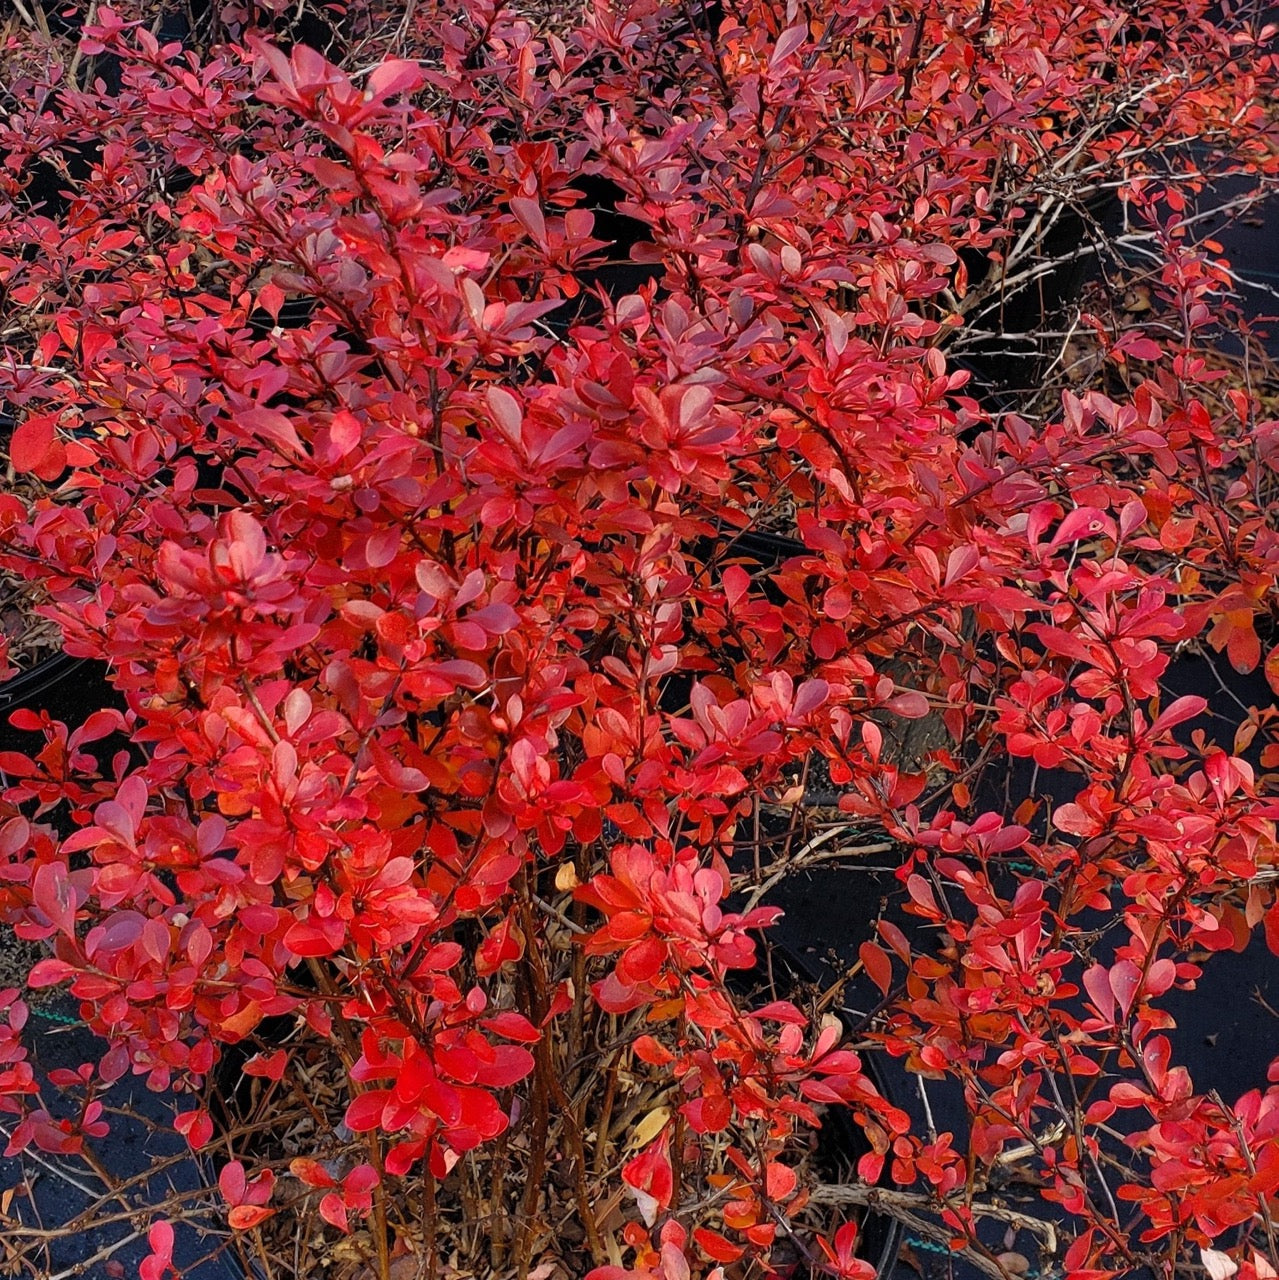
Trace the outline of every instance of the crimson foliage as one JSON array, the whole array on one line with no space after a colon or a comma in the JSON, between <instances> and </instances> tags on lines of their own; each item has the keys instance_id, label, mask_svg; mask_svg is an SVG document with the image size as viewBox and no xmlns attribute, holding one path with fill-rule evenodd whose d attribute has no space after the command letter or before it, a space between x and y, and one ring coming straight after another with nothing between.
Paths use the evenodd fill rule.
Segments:
<instances>
[{"instance_id":1,"label":"crimson foliage","mask_svg":"<svg viewBox=\"0 0 1279 1280\"><path fill-rule=\"evenodd\" d=\"M0 496L4 568L38 586L71 654L104 660L126 705L70 728L24 713L44 746L5 755L0 902L18 935L50 944L30 985L67 984L110 1047L90 1077L198 1090L223 1049L286 1015L342 1066L360 1161L342 1173L310 1157L292 1164L338 1230L416 1182L445 1197L502 1153L515 1230L492 1226L494 1262L528 1270L548 1162L568 1165L592 1275L686 1277L771 1252L791 1228L819 1272L865 1277L852 1230L807 1233L804 1135L824 1106L849 1105L871 1141L861 1177L890 1176L979 1258L977 1192L1008 1150L1027 1143L1046 1194L1074 1214L1065 1272L1096 1280L1244 1228L1231 1267L1273 1277L1269 1214L1279 1183L1279 1086L1227 1105L1173 1066L1158 997L1200 980L1199 954L1242 947L1258 924L1279 952L1273 783L1242 757L1275 767L1275 708L1256 708L1228 742L1177 734L1206 704L1162 692L1172 652L1200 640L1243 671L1260 665L1275 616L1277 438L1255 388L1208 358L1232 278L1194 217L1212 176L1279 171L1275 63L1254 23L1160 0L1137 17L1101 1L728 3L717 21L655 0L554 15L420 2L368 20L366 55L343 70L303 44L288 54L229 20L227 43L189 54L102 4L72 66L30 32L13 36L0 238L12 466L34 496ZM751 821L792 811L815 760L841 794L842 847L891 847L914 914L944 932L940 952L885 921L860 956L885 1005L857 1052L835 1024L783 1000L753 1008L731 986L776 910L726 899L813 859L815 840L733 858ZM1079 313L1108 381L991 417L947 352L1052 273L1035 248L1064 212L1108 195L1122 208L1129 264L1156 300L1149 315ZM79 1127L53 1120L19 1042L26 1006L8 991L0 1103L16 1120L10 1149L74 1150L102 1124L91 1092ZM967 1134L917 1132L866 1075L867 1051L963 1086ZM1000 813L974 805L974 769L1012 756L1075 779L1069 802ZM614 191L654 278L619 297L595 288L607 246L580 183ZM265 1221L281 1168L232 1162L220 1178L236 1229ZM32 204L24 175L36 161L89 145L92 160L54 204ZM740 536L763 528L798 540L771 568L741 554ZM639 1124L614 1097L627 1081L660 1082L665 1102ZM1127 1163L1101 1153L1115 1111L1130 1110ZM267 1046L248 1071L285 1080L293 1050ZM925 759L894 748L909 720L931 726ZM169 1273L172 1231L156 1226L148 1280ZM214 1130L198 1101L177 1122L197 1148ZM1081 921L1117 922L1117 946L1094 954ZM89 78L105 55L119 60L119 86Z\"/></svg>"}]
</instances>

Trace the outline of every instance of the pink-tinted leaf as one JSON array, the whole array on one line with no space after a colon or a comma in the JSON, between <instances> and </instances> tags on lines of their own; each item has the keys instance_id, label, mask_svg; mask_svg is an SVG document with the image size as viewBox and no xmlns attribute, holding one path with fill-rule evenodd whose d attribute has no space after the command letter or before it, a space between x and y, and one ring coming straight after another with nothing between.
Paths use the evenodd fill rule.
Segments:
<instances>
[{"instance_id":1,"label":"pink-tinted leaf","mask_svg":"<svg viewBox=\"0 0 1279 1280\"><path fill-rule=\"evenodd\" d=\"M417 63L405 60L390 59L377 66L366 79L366 90L373 99L384 100L398 94L414 93L423 84L423 73Z\"/></svg>"},{"instance_id":2,"label":"pink-tinted leaf","mask_svg":"<svg viewBox=\"0 0 1279 1280\"><path fill-rule=\"evenodd\" d=\"M75 936L75 896L65 867L59 863L44 863L36 871L32 880L32 897L35 904L57 930L70 938Z\"/></svg>"}]
</instances>

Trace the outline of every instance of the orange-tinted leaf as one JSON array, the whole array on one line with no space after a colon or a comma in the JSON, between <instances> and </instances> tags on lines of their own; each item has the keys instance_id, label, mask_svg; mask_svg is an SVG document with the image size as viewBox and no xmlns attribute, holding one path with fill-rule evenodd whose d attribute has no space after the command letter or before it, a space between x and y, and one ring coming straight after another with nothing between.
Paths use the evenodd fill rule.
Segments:
<instances>
[{"instance_id":1,"label":"orange-tinted leaf","mask_svg":"<svg viewBox=\"0 0 1279 1280\"><path fill-rule=\"evenodd\" d=\"M273 1215L275 1210L266 1206L254 1205L241 1205L233 1208L228 1216L229 1225L236 1230L251 1230Z\"/></svg>"}]
</instances>

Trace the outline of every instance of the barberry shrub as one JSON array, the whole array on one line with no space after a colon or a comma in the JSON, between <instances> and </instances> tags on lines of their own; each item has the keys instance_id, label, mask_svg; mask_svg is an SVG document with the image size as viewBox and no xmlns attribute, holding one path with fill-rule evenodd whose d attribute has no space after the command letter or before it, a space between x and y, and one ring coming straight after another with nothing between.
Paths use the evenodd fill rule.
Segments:
<instances>
[{"instance_id":1,"label":"barberry shrub","mask_svg":"<svg viewBox=\"0 0 1279 1280\"><path fill-rule=\"evenodd\" d=\"M198 48L163 42L145 10L96 4L66 36L27 16L6 26L7 116L0 124L0 278L13 493L0 497L4 571L33 585L71 654L105 663L122 704L69 726L21 712L40 745L5 754L0 902L15 933L48 946L28 985L66 985L108 1048L90 1071L79 1123L57 1118L22 1048L23 997L6 991L0 1105L13 1119L10 1147L73 1153L103 1128L100 1089L131 1072L192 1098L175 1122L196 1149L214 1138L206 1084L233 1045L281 1100L326 1064L344 1094L343 1122L290 1160L244 1141L219 1175L232 1229L251 1235L302 1188L333 1232L366 1229L377 1275L413 1251L434 1276L444 1244L467 1265L522 1277L545 1255L597 1279L761 1274L798 1258L814 1275L869 1277L855 1234L813 1208L864 1201L924 1221L994 1276L1007 1274L978 1234L990 1174L1019 1149L1066 1216L1057 1265L1082 1280L1206 1260L1214 1273L1273 1277L1279 1084L1223 1100L1172 1062L1161 995L1212 980L1211 952L1242 949L1259 925L1278 952L1275 707L1251 708L1224 737L1201 697L1166 693L1173 652L1198 644L1279 687L1274 634L1279 437L1252 360L1212 356L1234 313L1231 270L1202 228L1220 178L1245 211L1279 171L1278 67L1255 15L1156 0L1135 12L1097 0L852 0L499 7L485 0L349 6L341 52L272 43L254 6L214 5ZM770 884L825 852L893 854L918 934L885 920L860 956L884 1000L858 1041L799 1000L749 997ZM1041 388L994 406L957 357L1003 336L1008 300L1029 297ZM967 1129L939 1135L882 1096L867 1054L961 1088ZM856 1187L815 1186L808 1137L832 1108L848 1108L867 1138ZM1001 808L980 777L1018 759L1066 780L1051 804L1032 788ZM1098 308L1055 306L1062 265L1090 256L1102 266ZM1059 386L1061 331L1092 336L1095 382ZM810 772L839 793L837 841L804 828ZM173 1231L156 1222L146 1280L172 1274ZM899 749L915 721L930 726L920 753ZM1108 305L1139 286L1149 307Z\"/></svg>"}]
</instances>

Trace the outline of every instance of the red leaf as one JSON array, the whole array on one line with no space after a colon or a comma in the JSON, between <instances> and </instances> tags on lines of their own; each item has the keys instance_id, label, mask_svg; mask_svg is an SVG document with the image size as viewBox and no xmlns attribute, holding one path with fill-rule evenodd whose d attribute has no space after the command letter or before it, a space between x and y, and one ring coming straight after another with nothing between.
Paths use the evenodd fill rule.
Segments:
<instances>
[{"instance_id":1,"label":"red leaf","mask_svg":"<svg viewBox=\"0 0 1279 1280\"><path fill-rule=\"evenodd\" d=\"M1158 343L1152 339L1133 333L1123 335L1112 347L1112 353L1126 355L1142 361L1158 361L1162 355L1162 349Z\"/></svg>"},{"instance_id":2,"label":"red leaf","mask_svg":"<svg viewBox=\"0 0 1279 1280\"><path fill-rule=\"evenodd\" d=\"M236 422L240 428L252 433L264 442L291 456L303 453L301 442L289 418L280 411L260 407L241 411L236 414Z\"/></svg>"},{"instance_id":3,"label":"red leaf","mask_svg":"<svg viewBox=\"0 0 1279 1280\"><path fill-rule=\"evenodd\" d=\"M640 1213L646 1224L651 1227L656 1220L658 1213L668 1208L674 1191L672 1166L670 1162L667 1138L665 1134L622 1167L622 1178L635 1196Z\"/></svg>"},{"instance_id":4,"label":"red leaf","mask_svg":"<svg viewBox=\"0 0 1279 1280\"><path fill-rule=\"evenodd\" d=\"M753 1016L763 1020L769 1020L789 1025L803 1026L807 1024L808 1018L791 1001L773 1001L755 1010Z\"/></svg>"},{"instance_id":5,"label":"red leaf","mask_svg":"<svg viewBox=\"0 0 1279 1280\"><path fill-rule=\"evenodd\" d=\"M511 1045L494 1046L492 1062L478 1062L474 1078L476 1082L492 1088L504 1088L519 1082L533 1070L534 1062L532 1054L522 1047Z\"/></svg>"},{"instance_id":6,"label":"red leaf","mask_svg":"<svg viewBox=\"0 0 1279 1280\"><path fill-rule=\"evenodd\" d=\"M289 1168L292 1175L312 1188L331 1188L337 1185L336 1180L319 1161L308 1157L297 1157L290 1162Z\"/></svg>"},{"instance_id":7,"label":"red leaf","mask_svg":"<svg viewBox=\"0 0 1279 1280\"><path fill-rule=\"evenodd\" d=\"M204 1147L213 1137L213 1123L207 1111L201 1109L180 1113L174 1117L174 1129L185 1137L191 1149L198 1150Z\"/></svg>"},{"instance_id":8,"label":"red leaf","mask_svg":"<svg viewBox=\"0 0 1279 1280\"><path fill-rule=\"evenodd\" d=\"M230 1205L237 1205L243 1201L247 1185L247 1181L243 1164L237 1160L230 1162L224 1166L219 1175L219 1187L224 1197Z\"/></svg>"},{"instance_id":9,"label":"red leaf","mask_svg":"<svg viewBox=\"0 0 1279 1280\"><path fill-rule=\"evenodd\" d=\"M330 931L319 926L304 922L297 922L289 928L284 937L284 945L295 955L302 957L315 957L331 955L338 949L339 943L330 937ZM338 932L340 941L341 930L339 925Z\"/></svg>"},{"instance_id":10,"label":"red leaf","mask_svg":"<svg viewBox=\"0 0 1279 1280\"><path fill-rule=\"evenodd\" d=\"M734 1244L721 1234L704 1227L694 1228L693 1235L694 1239L703 1252L715 1262L729 1264L737 1261L745 1251L743 1247Z\"/></svg>"},{"instance_id":11,"label":"red leaf","mask_svg":"<svg viewBox=\"0 0 1279 1280\"><path fill-rule=\"evenodd\" d=\"M1121 960L1111 967L1108 977L1109 985L1124 1016L1129 1016L1142 981L1141 971L1131 961Z\"/></svg>"},{"instance_id":12,"label":"red leaf","mask_svg":"<svg viewBox=\"0 0 1279 1280\"><path fill-rule=\"evenodd\" d=\"M174 1242L174 1232L171 1224L164 1220L153 1224L148 1231L148 1242L151 1252L139 1265L139 1280L161 1280L171 1269L172 1254Z\"/></svg>"},{"instance_id":13,"label":"red leaf","mask_svg":"<svg viewBox=\"0 0 1279 1280\"><path fill-rule=\"evenodd\" d=\"M56 437L56 417L51 414L30 414L14 430L10 439L9 456L15 470L20 473L33 473L43 479L54 479L66 466L66 449Z\"/></svg>"},{"instance_id":14,"label":"red leaf","mask_svg":"<svg viewBox=\"0 0 1279 1280\"><path fill-rule=\"evenodd\" d=\"M892 965L887 953L874 942L867 940L862 943L859 949L859 956L866 973L885 996L889 993L892 983Z\"/></svg>"},{"instance_id":15,"label":"red leaf","mask_svg":"<svg viewBox=\"0 0 1279 1280\"><path fill-rule=\"evenodd\" d=\"M540 1038L541 1034L526 1017L511 1010L497 1014L485 1020L484 1026L491 1031L506 1038L526 1043L536 1043Z\"/></svg>"},{"instance_id":16,"label":"red leaf","mask_svg":"<svg viewBox=\"0 0 1279 1280\"><path fill-rule=\"evenodd\" d=\"M954 548L948 557L943 586L948 587L966 575L978 564L980 557L978 549L972 545L964 544Z\"/></svg>"},{"instance_id":17,"label":"red leaf","mask_svg":"<svg viewBox=\"0 0 1279 1280\"><path fill-rule=\"evenodd\" d=\"M909 691L890 698L886 701L885 706L896 714L909 719L921 719L928 715L930 709L928 699L923 693L916 691Z\"/></svg>"},{"instance_id":18,"label":"red leaf","mask_svg":"<svg viewBox=\"0 0 1279 1280\"><path fill-rule=\"evenodd\" d=\"M1101 535L1111 538L1115 537L1115 525L1106 513L1095 507L1081 506L1068 513L1059 526L1052 543L1054 547L1068 542L1072 542Z\"/></svg>"},{"instance_id":19,"label":"red leaf","mask_svg":"<svg viewBox=\"0 0 1279 1280\"><path fill-rule=\"evenodd\" d=\"M354 1098L348 1106L345 1122L349 1128L356 1132L366 1132L377 1128L381 1121L391 1094L387 1091L376 1090L363 1093Z\"/></svg>"},{"instance_id":20,"label":"red leaf","mask_svg":"<svg viewBox=\"0 0 1279 1280\"><path fill-rule=\"evenodd\" d=\"M897 925L887 920L880 920L878 926L880 935L898 957L906 964L910 963L911 952L909 942L904 933Z\"/></svg>"},{"instance_id":21,"label":"red leaf","mask_svg":"<svg viewBox=\"0 0 1279 1280\"><path fill-rule=\"evenodd\" d=\"M785 30L777 41L769 61L770 69L776 69L797 51L808 37L808 27L804 24L798 24Z\"/></svg>"},{"instance_id":22,"label":"red leaf","mask_svg":"<svg viewBox=\"0 0 1279 1280\"><path fill-rule=\"evenodd\" d=\"M907 880L907 889L910 897L922 914L932 919L942 919L942 913L938 907L932 890L927 881L920 875L916 873L909 876Z\"/></svg>"},{"instance_id":23,"label":"red leaf","mask_svg":"<svg viewBox=\"0 0 1279 1280\"><path fill-rule=\"evenodd\" d=\"M532 239L540 247L546 245L546 226L542 210L536 201L523 197L513 197L510 201L511 210ZM518 426L515 431L518 435Z\"/></svg>"},{"instance_id":24,"label":"red leaf","mask_svg":"<svg viewBox=\"0 0 1279 1280\"><path fill-rule=\"evenodd\" d=\"M167 1258L171 1257L174 1241L174 1233L172 1225L166 1221L161 1221L153 1224L148 1230L148 1242L153 1252Z\"/></svg>"},{"instance_id":25,"label":"red leaf","mask_svg":"<svg viewBox=\"0 0 1279 1280\"><path fill-rule=\"evenodd\" d=\"M1088 837L1096 834L1101 828L1100 823L1077 804L1072 802L1058 806L1053 812L1052 819L1055 826L1060 830L1069 834L1081 837Z\"/></svg>"},{"instance_id":26,"label":"red leaf","mask_svg":"<svg viewBox=\"0 0 1279 1280\"><path fill-rule=\"evenodd\" d=\"M1109 975L1103 966L1094 965L1084 972L1083 979L1084 986L1102 1018L1109 1024L1113 1024L1115 1009L1115 995L1110 983Z\"/></svg>"},{"instance_id":27,"label":"red leaf","mask_svg":"<svg viewBox=\"0 0 1279 1280\"><path fill-rule=\"evenodd\" d=\"M365 1196L371 1190L379 1185L380 1177L376 1169L373 1165L365 1163L357 1166L348 1174L343 1181L344 1193L349 1196Z\"/></svg>"},{"instance_id":28,"label":"red leaf","mask_svg":"<svg viewBox=\"0 0 1279 1280\"><path fill-rule=\"evenodd\" d=\"M53 958L46 958L37 962L30 971L27 977L27 986L34 991L62 983L75 972L74 968L66 962Z\"/></svg>"},{"instance_id":29,"label":"red leaf","mask_svg":"<svg viewBox=\"0 0 1279 1280\"><path fill-rule=\"evenodd\" d=\"M277 1082L282 1079L289 1055L285 1049L280 1049L269 1055L257 1054L246 1063L243 1069L246 1075L267 1078Z\"/></svg>"},{"instance_id":30,"label":"red leaf","mask_svg":"<svg viewBox=\"0 0 1279 1280\"><path fill-rule=\"evenodd\" d=\"M348 410L342 409L335 413L329 428L329 437L340 458L348 454L360 444L363 436L363 428L359 419Z\"/></svg>"},{"instance_id":31,"label":"red leaf","mask_svg":"<svg viewBox=\"0 0 1279 1280\"><path fill-rule=\"evenodd\" d=\"M502 387L490 386L486 393L487 402L494 422L512 444L519 445L522 439L522 427L523 415L519 401L511 392ZM532 201L518 201L523 206L534 205ZM511 205L516 206L517 201L513 200Z\"/></svg>"},{"instance_id":32,"label":"red leaf","mask_svg":"<svg viewBox=\"0 0 1279 1280\"><path fill-rule=\"evenodd\" d=\"M1201 715L1209 707L1206 698L1195 695L1186 695L1175 700L1158 716L1151 727L1152 736L1164 733L1177 725Z\"/></svg>"},{"instance_id":33,"label":"red leaf","mask_svg":"<svg viewBox=\"0 0 1279 1280\"><path fill-rule=\"evenodd\" d=\"M228 1216L229 1225L236 1230L251 1230L273 1215L275 1210L265 1206L253 1205L240 1205L233 1209Z\"/></svg>"},{"instance_id":34,"label":"red leaf","mask_svg":"<svg viewBox=\"0 0 1279 1280\"><path fill-rule=\"evenodd\" d=\"M417 63L405 60L388 59L373 70L366 81L366 91L373 99L384 100L397 94L411 93L420 88L423 82L423 74Z\"/></svg>"},{"instance_id":35,"label":"red leaf","mask_svg":"<svg viewBox=\"0 0 1279 1280\"><path fill-rule=\"evenodd\" d=\"M332 1193L322 1197L319 1207L320 1216L326 1221L344 1233L349 1232L349 1227L347 1209L344 1201L340 1194Z\"/></svg>"},{"instance_id":36,"label":"red leaf","mask_svg":"<svg viewBox=\"0 0 1279 1280\"><path fill-rule=\"evenodd\" d=\"M37 869L32 881L32 897L35 904L56 928L60 932L71 938L75 937L75 896L64 865L57 863L44 863Z\"/></svg>"},{"instance_id":37,"label":"red leaf","mask_svg":"<svg viewBox=\"0 0 1279 1280\"><path fill-rule=\"evenodd\" d=\"M710 1134L723 1132L733 1120L733 1105L726 1096L710 1096L695 1099L680 1108L695 1132L702 1134Z\"/></svg>"},{"instance_id":38,"label":"red leaf","mask_svg":"<svg viewBox=\"0 0 1279 1280\"><path fill-rule=\"evenodd\" d=\"M656 1066L665 1066L675 1061L675 1055L657 1041L650 1035L642 1035L636 1039L632 1047L634 1054L643 1062Z\"/></svg>"}]
</instances>

